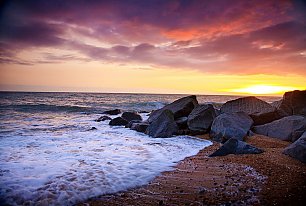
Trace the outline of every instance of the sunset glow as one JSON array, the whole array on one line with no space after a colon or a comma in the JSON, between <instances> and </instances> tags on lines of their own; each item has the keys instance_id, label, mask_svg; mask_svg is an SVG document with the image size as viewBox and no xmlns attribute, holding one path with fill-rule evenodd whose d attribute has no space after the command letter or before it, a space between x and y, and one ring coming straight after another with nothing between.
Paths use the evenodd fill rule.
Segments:
<instances>
[{"instance_id":1,"label":"sunset glow","mask_svg":"<svg viewBox=\"0 0 306 206\"><path fill-rule=\"evenodd\" d=\"M299 90L299 89L302 90L306 88L298 87L300 88L294 87L277 86L261 85L255 85L253 86L247 87L245 88L229 90L232 92L235 92L243 94L243 93L250 94L258 95L275 94L282 94L286 92L286 91Z\"/></svg>"},{"instance_id":2,"label":"sunset glow","mask_svg":"<svg viewBox=\"0 0 306 206\"><path fill-rule=\"evenodd\" d=\"M0 90L19 91L76 91L99 92L189 93L198 94L263 94L280 95L286 91L294 89L305 89L306 81L306 48L305 39L306 27L305 4L301 1L215 1L160 1L156 0L140 1L91 1L87 3L77 0L72 3L54 0L47 3L43 1L4 1L1 6L0 30Z\"/></svg>"}]
</instances>

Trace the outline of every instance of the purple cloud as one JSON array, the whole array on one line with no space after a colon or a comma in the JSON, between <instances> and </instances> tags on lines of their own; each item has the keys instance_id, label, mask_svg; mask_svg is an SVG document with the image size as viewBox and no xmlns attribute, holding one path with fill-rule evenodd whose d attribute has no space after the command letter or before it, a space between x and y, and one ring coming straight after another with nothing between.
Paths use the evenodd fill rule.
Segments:
<instances>
[{"instance_id":1,"label":"purple cloud","mask_svg":"<svg viewBox=\"0 0 306 206\"><path fill-rule=\"evenodd\" d=\"M247 73L285 73L290 65L294 72L305 74L306 59L305 54L306 48L305 44L306 22L304 11L305 5L302 1L267 1L263 0L255 1L227 1L223 0L211 1L187 0L169 1L159 0L93 1L76 0L72 2L59 0L49 1L30 0L26 1L12 1L4 1L1 7L0 25L1 63L23 64L31 62L31 64L44 63L56 63L64 61L95 61L123 63L138 63L158 67L193 69L209 72L228 73L234 72ZM37 60L23 60L17 57L21 51L26 51L37 48L56 48L72 54L65 54L66 56L56 56L41 54L43 59ZM267 68L272 67L279 67L278 71L272 71ZM76 56L75 51L81 55Z\"/></svg>"}]
</instances>

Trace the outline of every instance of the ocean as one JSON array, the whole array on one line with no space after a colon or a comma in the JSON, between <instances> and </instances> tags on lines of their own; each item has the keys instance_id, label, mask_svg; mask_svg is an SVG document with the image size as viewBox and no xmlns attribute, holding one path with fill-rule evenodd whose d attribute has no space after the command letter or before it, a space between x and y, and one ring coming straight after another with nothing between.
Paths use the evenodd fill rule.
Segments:
<instances>
[{"instance_id":1,"label":"ocean","mask_svg":"<svg viewBox=\"0 0 306 206\"><path fill-rule=\"evenodd\" d=\"M164 171L172 170L177 163L187 157L195 155L202 149L210 145L210 141L188 136L178 136L171 138L152 138L144 134L118 126L108 126L109 121L99 122L94 121L100 117L103 111L116 108L126 111L150 111L161 108L162 106L186 95L129 94L81 93L64 93L0 92L0 202L11 205L71 205L99 195L113 193L146 184ZM226 101L238 98L237 96L197 95L198 103L213 103L217 108ZM281 97L260 97L266 102L278 101ZM141 113L143 119L148 118L147 113ZM97 130L90 130L93 126Z\"/></svg>"}]
</instances>

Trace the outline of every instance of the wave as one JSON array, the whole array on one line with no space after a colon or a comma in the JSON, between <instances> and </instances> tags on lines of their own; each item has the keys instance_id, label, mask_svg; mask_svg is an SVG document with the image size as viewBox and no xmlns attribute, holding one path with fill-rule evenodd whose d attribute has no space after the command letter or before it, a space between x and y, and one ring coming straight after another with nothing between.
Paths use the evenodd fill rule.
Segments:
<instances>
[{"instance_id":1,"label":"wave","mask_svg":"<svg viewBox=\"0 0 306 206\"><path fill-rule=\"evenodd\" d=\"M18 105L0 105L0 109L3 110L13 110L21 112L88 112L92 111L92 109L88 107L84 107L68 105L57 105L39 104L22 104Z\"/></svg>"},{"instance_id":2,"label":"wave","mask_svg":"<svg viewBox=\"0 0 306 206\"><path fill-rule=\"evenodd\" d=\"M84 113L101 113L107 110L116 109L120 109L124 111L138 111L136 112L145 111L150 111L162 108L167 103L163 102L153 101L147 102L133 102L129 103L125 102L113 103L92 103L87 106L64 105L41 104L14 104L10 105L6 104L0 104L0 111L6 111L11 110L19 112L37 113L38 112L61 112Z\"/></svg>"}]
</instances>

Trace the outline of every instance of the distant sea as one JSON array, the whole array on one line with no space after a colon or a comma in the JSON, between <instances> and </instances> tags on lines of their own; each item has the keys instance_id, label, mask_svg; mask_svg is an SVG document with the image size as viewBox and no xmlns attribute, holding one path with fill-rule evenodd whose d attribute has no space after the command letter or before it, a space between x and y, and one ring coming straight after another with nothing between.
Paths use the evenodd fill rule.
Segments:
<instances>
[{"instance_id":1,"label":"distant sea","mask_svg":"<svg viewBox=\"0 0 306 206\"><path fill-rule=\"evenodd\" d=\"M200 150L210 145L209 141L187 136L180 136L162 139L155 139L143 134L121 127L112 127L108 125L109 121L101 122L94 121L106 110L119 108L124 111L149 111L158 109L171 102L186 95L129 94L83 93L62 93L6 92L0 92L0 202L12 205L19 205L23 204L32 205L71 205L95 196L121 191L129 188L146 184L162 172L173 169L177 162L189 156L195 155ZM226 101L238 98L237 96L203 95L197 95L198 103L213 103L217 108ZM267 102L278 101L281 97L259 97ZM143 119L148 118L147 113L141 113ZM97 130L90 130L93 126Z\"/></svg>"}]
</instances>

